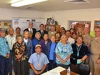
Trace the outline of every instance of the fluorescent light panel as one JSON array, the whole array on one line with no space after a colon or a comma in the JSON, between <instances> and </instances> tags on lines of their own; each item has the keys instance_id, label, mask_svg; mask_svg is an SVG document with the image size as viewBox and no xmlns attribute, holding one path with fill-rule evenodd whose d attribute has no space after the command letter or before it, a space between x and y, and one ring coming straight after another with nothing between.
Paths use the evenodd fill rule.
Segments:
<instances>
[{"instance_id":1,"label":"fluorescent light panel","mask_svg":"<svg viewBox=\"0 0 100 75\"><path fill-rule=\"evenodd\" d=\"M22 0L11 4L12 7L18 7L27 5L37 3L46 1L48 0Z\"/></svg>"}]
</instances>

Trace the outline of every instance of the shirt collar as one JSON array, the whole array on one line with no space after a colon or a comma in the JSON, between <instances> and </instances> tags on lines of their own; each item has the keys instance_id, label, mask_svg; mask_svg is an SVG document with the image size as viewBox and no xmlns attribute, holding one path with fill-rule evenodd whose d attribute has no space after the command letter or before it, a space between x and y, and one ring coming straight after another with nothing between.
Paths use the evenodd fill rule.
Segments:
<instances>
[{"instance_id":1,"label":"shirt collar","mask_svg":"<svg viewBox=\"0 0 100 75\"><path fill-rule=\"evenodd\" d=\"M24 37L24 42L27 42L28 40L29 39L25 39Z\"/></svg>"},{"instance_id":2,"label":"shirt collar","mask_svg":"<svg viewBox=\"0 0 100 75\"><path fill-rule=\"evenodd\" d=\"M14 35L12 36L8 35L8 36L13 38L14 37L16 36Z\"/></svg>"},{"instance_id":3,"label":"shirt collar","mask_svg":"<svg viewBox=\"0 0 100 75\"><path fill-rule=\"evenodd\" d=\"M41 54L42 53L38 54L36 53L37 56L40 56Z\"/></svg>"}]
</instances>

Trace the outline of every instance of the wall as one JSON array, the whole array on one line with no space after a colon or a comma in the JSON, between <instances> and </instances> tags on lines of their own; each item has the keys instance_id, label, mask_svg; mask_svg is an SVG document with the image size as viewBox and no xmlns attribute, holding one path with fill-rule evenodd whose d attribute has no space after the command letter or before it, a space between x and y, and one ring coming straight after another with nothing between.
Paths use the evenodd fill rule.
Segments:
<instances>
[{"instance_id":1,"label":"wall","mask_svg":"<svg viewBox=\"0 0 100 75\"><path fill-rule=\"evenodd\" d=\"M0 20L12 20L12 17L27 17L40 18L44 18L44 12L38 11L34 11L26 10L12 9L8 9L0 8Z\"/></svg>"},{"instance_id":2,"label":"wall","mask_svg":"<svg viewBox=\"0 0 100 75\"><path fill-rule=\"evenodd\" d=\"M91 30L93 30L94 26L94 20L100 20L100 9L99 8L97 9L89 9L75 10L71 10L57 11L48 12L34 11L24 10L12 9L8 9L0 8L0 20L12 20L12 17L28 17L41 18L39 17L44 18L45 18L45 22L46 20L46 18L54 16L55 20L57 20L59 24L60 25L64 26L66 29L70 29L67 27L69 27L68 24L68 20L72 20L83 21L91 21Z\"/></svg>"},{"instance_id":3,"label":"wall","mask_svg":"<svg viewBox=\"0 0 100 75\"><path fill-rule=\"evenodd\" d=\"M68 26L69 28L68 24L68 20L72 20L81 21L91 21L91 30L95 29L94 28L94 20L100 20L100 9L99 8L97 9L89 9L75 10L69 10L59 11L45 12L45 21L46 19L46 18L54 16L54 19L58 21L59 25L61 25L65 27L67 29L69 29Z\"/></svg>"}]
</instances>

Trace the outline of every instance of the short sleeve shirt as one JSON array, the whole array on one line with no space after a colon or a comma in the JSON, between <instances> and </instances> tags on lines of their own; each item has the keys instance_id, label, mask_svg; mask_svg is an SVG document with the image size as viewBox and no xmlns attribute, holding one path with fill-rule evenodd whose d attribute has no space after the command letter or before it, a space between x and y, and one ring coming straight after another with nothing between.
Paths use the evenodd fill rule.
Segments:
<instances>
[{"instance_id":1,"label":"short sleeve shirt","mask_svg":"<svg viewBox=\"0 0 100 75\"><path fill-rule=\"evenodd\" d=\"M39 54L39 55L36 53L35 53L30 56L32 57L30 57L28 62L32 64L36 70L40 70L44 67L43 66L49 63L49 61L47 57L44 53Z\"/></svg>"},{"instance_id":2,"label":"short sleeve shirt","mask_svg":"<svg viewBox=\"0 0 100 75\"><path fill-rule=\"evenodd\" d=\"M71 43L66 43L66 45L64 45L60 42L59 42L56 47L55 53L57 53L61 58L61 59L65 60L68 56L69 55L73 53L72 48L70 44ZM56 62L57 64L61 64L60 60L56 57ZM70 59L68 59L68 61L63 65L69 65L70 63Z\"/></svg>"}]
</instances>

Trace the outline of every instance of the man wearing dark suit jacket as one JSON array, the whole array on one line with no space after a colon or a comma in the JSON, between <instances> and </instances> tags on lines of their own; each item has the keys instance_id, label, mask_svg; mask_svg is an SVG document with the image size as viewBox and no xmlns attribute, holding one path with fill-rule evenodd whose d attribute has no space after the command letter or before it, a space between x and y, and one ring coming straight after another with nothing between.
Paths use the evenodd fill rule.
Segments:
<instances>
[{"instance_id":1,"label":"man wearing dark suit jacket","mask_svg":"<svg viewBox=\"0 0 100 75\"><path fill-rule=\"evenodd\" d=\"M29 31L32 35L32 40L35 36L36 30L37 29L33 28L33 22L29 22L28 28L27 28L23 31Z\"/></svg>"},{"instance_id":2,"label":"man wearing dark suit jacket","mask_svg":"<svg viewBox=\"0 0 100 75\"><path fill-rule=\"evenodd\" d=\"M48 34L48 32L43 29L45 29L44 26L45 28L44 24L40 24L40 30L37 32L40 32L41 36L42 40L43 39L43 35L46 34Z\"/></svg>"}]
</instances>

